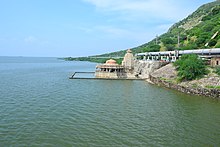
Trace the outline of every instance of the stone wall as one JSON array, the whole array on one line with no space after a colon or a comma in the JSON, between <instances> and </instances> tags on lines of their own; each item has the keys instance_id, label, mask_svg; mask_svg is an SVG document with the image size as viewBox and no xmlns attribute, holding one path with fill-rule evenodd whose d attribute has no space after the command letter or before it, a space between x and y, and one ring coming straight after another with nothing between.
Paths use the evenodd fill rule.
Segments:
<instances>
[{"instance_id":1,"label":"stone wall","mask_svg":"<svg viewBox=\"0 0 220 147\"><path fill-rule=\"evenodd\" d=\"M96 71L95 76L97 78L116 78L114 79L121 78L127 78L127 76L125 72L108 72Z\"/></svg>"},{"instance_id":2,"label":"stone wall","mask_svg":"<svg viewBox=\"0 0 220 147\"><path fill-rule=\"evenodd\" d=\"M108 72L100 71L96 71L95 73L95 77L97 78L112 79L138 79L133 73L119 72Z\"/></svg>"},{"instance_id":3,"label":"stone wall","mask_svg":"<svg viewBox=\"0 0 220 147\"><path fill-rule=\"evenodd\" d=\"M150 74L156 70L167 64L167 62L151 61L145 61L139 60L135 60L134 65L134 74L141 78L146 79L148 79Z\"/></svg>"},{"instance_id":4,"label":"stone wall","mask_svg":"<svg viewBox=\"0 0 220 147\"><path fill-rule=\"evenodd\" d=\"M220 66L220 57L215 57L211 59L211 66L214 66L212 67L216 66Z\"/></svg>"},{"instance_id":5,"label":"stone wall","mask_svg":"<svg viewBox=\"0 0 220 147\"><path fill-rule=\"evenodd\" d=\"M176 84L163 80L160 79L160 78L152 76L151 74L149 77L149 79L150 81L155 84L160 86L164 86L168 88L174 89L184 93L197 95L211 97L216 98L220 98L220 91L219 89L215 89L199 88L195 88L183 86Z\"/></svg>"}]
</instances>

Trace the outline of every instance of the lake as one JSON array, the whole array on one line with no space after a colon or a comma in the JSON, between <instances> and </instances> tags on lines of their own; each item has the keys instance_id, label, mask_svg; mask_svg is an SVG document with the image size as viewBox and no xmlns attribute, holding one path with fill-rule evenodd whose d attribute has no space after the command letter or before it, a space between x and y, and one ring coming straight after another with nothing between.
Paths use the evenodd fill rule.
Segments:
<instances>
[{"instance_id":1,"label":"lake","mask_svg":"<svg viewBox=\"0 0 220 147\"><path fill-rule=\"evenodd\" d=\"M172 90L149 84L144 81L110 80L68 80L72 73L76 71L94 71L96 64L88 62L69 62L52 58L11 57L0 57L0 127L0 146L72 146L76 147L95 146L105 147L128 146L220 146L220 101L210 98L188 95Z\"/></svg>"}]
</instances>

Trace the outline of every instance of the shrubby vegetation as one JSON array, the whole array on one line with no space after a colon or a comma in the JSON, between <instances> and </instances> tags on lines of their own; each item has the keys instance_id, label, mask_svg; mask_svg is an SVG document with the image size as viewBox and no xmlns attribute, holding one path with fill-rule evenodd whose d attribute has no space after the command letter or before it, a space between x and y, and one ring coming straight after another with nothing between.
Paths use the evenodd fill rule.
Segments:
<instances>
[{"instance_id":1,"label":"shrubby vegetation","mask_svg":"<svg viewBox=\"0 0 220 147\"><path fill-rule=\"evenodd\" d=\"M220 67L216 67L215 69L215 73L219 75L220 77Z\"/></svg>"},{"instance_id":2,"label":"shrubby vegetation","mask_svg":"<svg viewBox=\"0 0 220 147\"><path fill-rule=\"evenodd\" d=\"M174 63L174 65L177 69L178 73L178 77L180 81L187 80L192 80L197 78L201 78L204 75L208 73L208 69L207 71L206 66L203 60L198 57L198 56L194 54L189 54L191 55L183 55L179 60Z\"/></svg>"},{"instance_id":3,"label":"shrubby vegetation","mask_svg":"<svg viewBox=\"0 0 220 147\"><path fill-rule=\"evenodd\" d=\"M160 45L152 44L148 46L143 48L143 51L146 52L156 52L160 51L160 47L161 49Z\"/></svg>"}]
</instances>

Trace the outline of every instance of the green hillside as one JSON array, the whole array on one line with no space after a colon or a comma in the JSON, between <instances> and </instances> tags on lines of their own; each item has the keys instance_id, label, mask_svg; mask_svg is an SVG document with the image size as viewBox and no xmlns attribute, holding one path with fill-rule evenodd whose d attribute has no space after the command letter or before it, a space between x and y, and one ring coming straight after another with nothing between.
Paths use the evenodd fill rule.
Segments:
<instances>
[{"instance_id":1,"label":"green hillside","mask_svg":"<svg viewBox=\"0 0 220 147\"><path fill-rule=\"evenodd\" d=\"M214 2L206 4L202 6L189 16L181 21L173 25L168 31L168 32L158 37L158 44L156 44L156 40L155 39L145 44L133 49L136 52L160 51L181 50L193 49L204 48L216 48L220 47L220 2L219 0ZM178 43L178 35L179 37L179 46Z\"/></svg>"},{"instance_id":2,"label":"green hillside","mask_svg":"<svg viewBox=\"0 0 220 147\"><path fill-rule=\"evenodd\" d=\"M132 49L133 53L147 52L158 51L184 50L190 49L209 48L220 48L220 0L206 4L197 9L197 10L186 18L179 22L173 25L168 31L168 32L149 42L140 46L136 47ZM108 57L123 56L127 52L124 50L116 52L99 55L96 57ZM85 57L83 58L71 58L71 60L91 61L90 57ZM104 59L91 59L95 62L104 62Z\"/></svg>"}]
</instances>

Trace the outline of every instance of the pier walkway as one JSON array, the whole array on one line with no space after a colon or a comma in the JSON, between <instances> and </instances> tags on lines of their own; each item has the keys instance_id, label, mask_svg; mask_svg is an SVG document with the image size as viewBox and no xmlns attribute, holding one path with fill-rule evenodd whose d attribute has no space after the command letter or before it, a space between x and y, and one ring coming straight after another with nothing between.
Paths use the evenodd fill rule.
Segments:
<instances>
[{"instance_id":1,"label":"pier walkway","mask_svg":"<svg viewBox=\"0 0 220 147\"><path fill-rule=\"evenodd\" d=\"M136 78L103 78L89 77L75 77L76 74L95 74L95 72L74 72L71 77L68 78L71 79L78 79L93 80L144 80L146 79Z\"/></svg>"}]
</instances>

